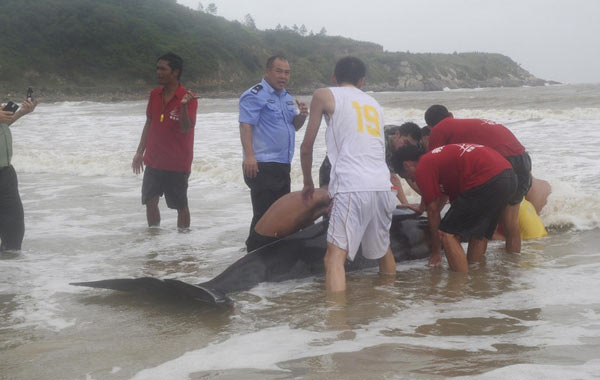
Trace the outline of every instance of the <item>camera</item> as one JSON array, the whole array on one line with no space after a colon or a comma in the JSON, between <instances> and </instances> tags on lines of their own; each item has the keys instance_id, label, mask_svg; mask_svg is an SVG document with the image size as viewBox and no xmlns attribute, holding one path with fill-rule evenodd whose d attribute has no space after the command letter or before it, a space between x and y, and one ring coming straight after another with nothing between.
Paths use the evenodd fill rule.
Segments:
<instances>
[{"instance_id":1,"label":"camera","mask_svg":"<svg viewBox=\"0 0 600 380\"><path fill-rule=\"evenodd\" d=\"M13 112L13 113L17 111L19 107L19 105L14 103L11 101L9 101L5 106L3 109L3 111Z\"/></svg>"}]
</instances>

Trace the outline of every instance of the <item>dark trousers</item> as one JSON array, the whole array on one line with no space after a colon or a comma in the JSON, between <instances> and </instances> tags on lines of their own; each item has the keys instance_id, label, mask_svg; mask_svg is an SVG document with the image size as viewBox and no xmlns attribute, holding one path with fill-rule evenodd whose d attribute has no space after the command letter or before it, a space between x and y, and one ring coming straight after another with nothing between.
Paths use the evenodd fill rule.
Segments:
<instances>
[{"instance_id":1,"label":"dark trousers","mask_svg":"<svg viewBox=\"0 0 600 380\"><path fill-rule=\"evenodd\" d=\"M24 234L25 227L24 222L24 213L22 204L18 190L18 182L15 170L11 165L0 169L0 250L20 250Z\"/></svg>"},{"instance_id":2,"label":"dark trousers","mask_svg":"<svg viewBox=\"0 0 600 380\"><path fill-rule=\"evenodd\" d=\"M257 176L253 178L243 177L251 192L251 197L253 212L253 216L250 227L250 232L253 231L254 227L270 206L278 199L282 196L290 192L290 164L277 163L271 162L259 162Z\"/></svg>"}]
</instances>

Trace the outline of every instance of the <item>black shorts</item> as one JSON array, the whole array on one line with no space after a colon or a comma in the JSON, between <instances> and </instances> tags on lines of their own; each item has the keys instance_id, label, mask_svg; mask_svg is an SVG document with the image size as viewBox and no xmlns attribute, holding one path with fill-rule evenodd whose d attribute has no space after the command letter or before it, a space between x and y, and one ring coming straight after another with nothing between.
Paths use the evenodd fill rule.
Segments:
<instances>
[{"instance_id":1,"label":"black shorts","mask_svg":"<svg viewBox=\"0 0 600 380\"><path fill-rule=\"evenodd\" d=\"M452 203L450 208L441 221L439 229L450 234L461 236L461 240L468 240L470 237L491 239L497 225L502 212L513 195L517 186L517 180L513 169L507 169L489 180L484 184L468 190L459 195Z\"/></svg>"},{"instance_id":2,"label":"black shorts","mask_svg":"<svg viewBox=\"0 0 600 380\"><path fill-rule=\"evenodd\" d=\"M532 182L531 170L532 166L530 157L527 152L525 152L518 156L510 156L505 158L510 162L517 177L517 188L515 193L509 201L510 206L520 204L523 198L530 189Z\"/></svg>"},{"instance_id":3,"label":"black shorts","mask_svg":"<svg viewBox=\"0 0 600 380\"><path fill-rule=\"evenodd\" d=\"M164 195L166 200L167 206L172 209L180 210L186 208L188 204L187 194L188 180L190 173L160 170L145 166L142 188L142 204L146 204L150 199Z\"/></svg>"},{"instance_id":4,"label":"black shorts","mask_svg":"<svg viewBox=\"0 0 600 380\"><path fill-rule=\"evenodd\" d=\"M253 229L252 229L246 241L247 252L253 251L272 242L279 240L279 237L272 237L266 236L259 234Z\"/></svg>"}]
</instances>

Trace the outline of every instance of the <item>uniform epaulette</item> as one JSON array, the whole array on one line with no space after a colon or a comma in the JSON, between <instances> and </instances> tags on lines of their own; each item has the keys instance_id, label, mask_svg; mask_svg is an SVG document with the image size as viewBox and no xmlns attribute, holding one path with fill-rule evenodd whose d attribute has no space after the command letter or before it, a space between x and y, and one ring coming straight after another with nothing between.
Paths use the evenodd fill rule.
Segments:
<instances>
[{"instance_id":1,"label":"uniform epaulette","mask_svg":"<svg viewBox=\"0 0 600 380\"><path fill-rule=\"evenodd\" d=\"M251 93L256 94L261 90L263 89L263 86L260 84L258 84L251 89Z\"/></svg>"}]
</instances>

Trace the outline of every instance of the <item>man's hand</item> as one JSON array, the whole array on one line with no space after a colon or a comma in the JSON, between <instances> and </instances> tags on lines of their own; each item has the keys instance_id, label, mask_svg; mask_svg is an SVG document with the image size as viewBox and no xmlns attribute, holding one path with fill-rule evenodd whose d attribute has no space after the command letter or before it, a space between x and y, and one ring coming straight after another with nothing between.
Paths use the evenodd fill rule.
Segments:
<instances>
[{"instance_id":1,"label":"man's hand","mask_svg":"<svg viewBox=\"0 0 600 380\"><path fill-rule=\"evenodd\" d=\"M245 176L249 178L255 178L259 170L258 168L258 164L254 156L246 156L243 161L243 171Z\"/></svg>"},{"instance_id":2,"label":"man's hand","mask_svg":"<svg viewBox=\"0 0 600 380\"><path fill-rule=\"evenodd\" d=\"M407 208L413 211L418 215L422 214L424 210L422 208L420 203L418 204L408 204L400 205L399 208Z\"/></svg>"},{"instance_id":3,"label":"man's hand","mask_svg":"<svg viewBox=\"0 0 600 380\"><path fill-rule=\"evenodd\" d=\"M294 118L292 122L296 131L298 131L303 125L307 117L308 113L308 108L306 104L302 102L300 102L296 99L296 103L299 109L299 114L297 114Z\"/></svg>"},{"instance_id":4,"label":"man's hand","mask_svg":"<svg viewBox=\"0 0 600 380\"><path fill-rule=\"evenodd\" d=\"M184 134L190 130L195 127L192 123L188 114L188 104L197 97L192 91L187 91L182 98L180 105L180 109L181 115L180 113L179 127L180 131Z\"/></svg>"},{"instance_id":5,"label":"man's hand","mask_svg":"<svg viewBox=\"0 0 600 380\"><path fill-rule=\"evenodd\" d=\"M434 254L432 254L429 260L428 265L428 266L432 267L436 267L441 265L442 261L442 257L441 252L440 253Z\"/></svg>"},{"instance_id":6,"label":"man's hand","mask_svg":"<svg viewBox=\"0 0 600 380\"><path fill-rule=\"evenodd\" d=\"M32 101L28 99L27 99L22 102L20 109L17 112L23 115L33 112L33 111L37 105L37 101Z\"/></svg>"},{"instance_id":7,"label":"man's hand","mask_svg":"<svg viewBox=\"0 0 600 380\"><path fill-rule=\"evenodd\" d=\"M13 113L8 111L4 111L0 110L0 123L12 123ZM1 107L3 108L5 106L4 103Z\"/></svg>"},{"instance_id":8,"label":"man's hand","mask_svg":"<svg viewBox=\"0 0 600 380\"><path fill-rule=\"evenodd\" d=\"M27 99L22 103L20 108L14 113L5 111L0 111L0 122L9 124L9 125L13 123L23 116L27 114L32 112L35 108L38 102ZM2 104L2 109L4 106Z\"/></svg>"},{"instance_id":9,"label":"man's hand","mask_svg":"<svg viewBox=\"0 0 600 380\"><path fill-rule=\"evenodd\" d=\"M313 197L314 193L314 184L305 184L302 190L302 197L304 204L308 207L310 207L310 203Z\"/></svg>"},{"instance_id":10,"label":"man's hand","mask_svg":"<svg viewBox=\"0 0 600 380\"><path fill-rule=\"evenodd\" d=\"M143 155L139 153L136 153L133 158L132 163L132 168L135 175L139 174L144 171L143 170Z\"/></svg>"},{"instance_id":11,"label":"man's hand","mask_svg":"<svg viewBox=\"0 0 600 380\"><path fill-rule=\"evenodd\" d=\"M299 109L299 115L306 117L307 116L309 111L307 106L306 103L301 102L296 99L295 100L297 105Z\"/></svg>"},{"instance_id":12,"label":"man's hand","mask_svg":"<svg viewBox=\"0 0 600 380\"><path fill-rule=\"evenodd\" d=\"M186 105L192 100L197 98L196 94L190 91L187 91L185 95L183 97L180 103L182 105Z\"/></svg>"}]
</instances>

